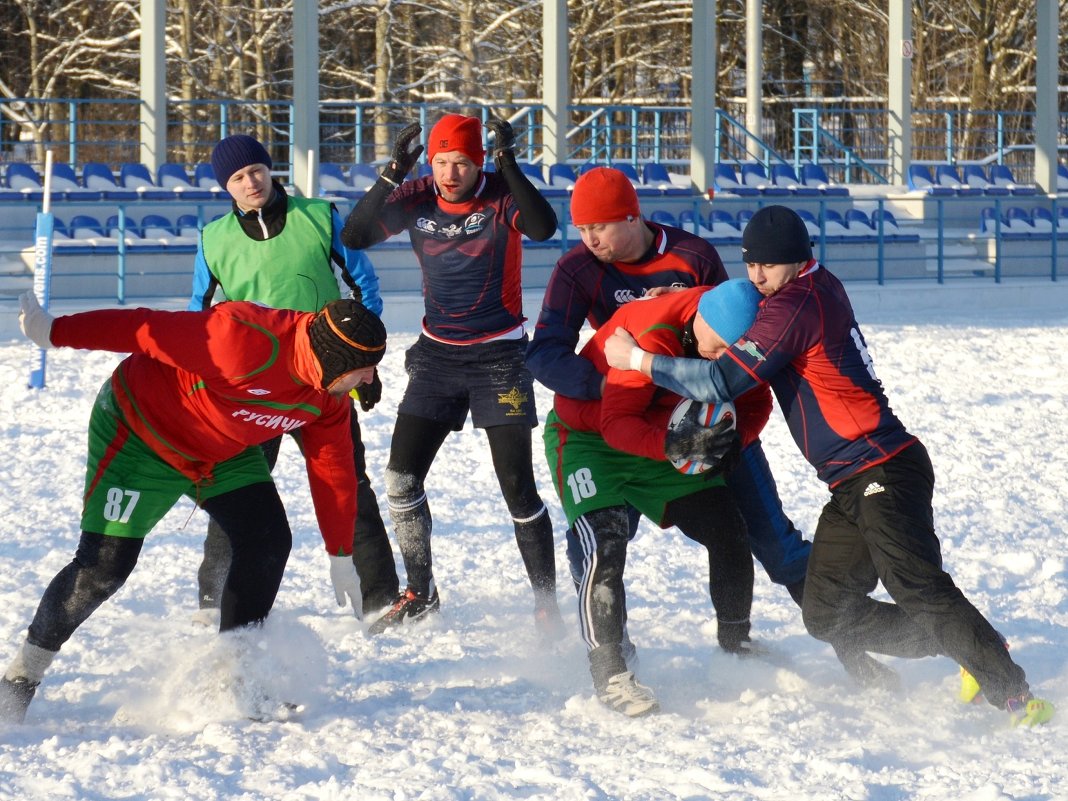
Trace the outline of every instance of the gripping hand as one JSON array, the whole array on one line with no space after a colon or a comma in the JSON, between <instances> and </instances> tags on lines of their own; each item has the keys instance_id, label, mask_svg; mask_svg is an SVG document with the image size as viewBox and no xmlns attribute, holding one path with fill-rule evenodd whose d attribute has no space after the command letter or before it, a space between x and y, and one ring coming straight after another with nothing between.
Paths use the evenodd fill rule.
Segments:
<instances>
[{"instance_id":1,"label":"gripping hand","mask_svg":"<svg viewBox=\"0 0 1068 801\"><path fill-rule=\"evenodd\" d=\"M338 606L345 606L347 602L351 603L356 618L362 621L362 600L361 583L353 561L351 555L330 556L330 576Z\"/></svg>"},{"instance_id":2,"label":"gripping hand","mask_svg":"<svg viewBox=\"0 0 1068 801\"><path fill-rule=\"evenodd\" d=\"M37 298L33 291L28 291L19 296L20 306L19 322L22 332L41 349L51 348L50 334L54 318L40 306Z\"/></svg>"},{"instance_id":3,"label":"gripping hand","mask_svg":"<svg viewBox=\"0 0 1068 801\"><path fill-rule=\"evenodd\" d=\"M513 128L509 122L495 117L490 117L484 126L494 135L493 152L495 157L499 155L504 151L513 151L515 144L515 134Z\"/></svg>"},{"instance_id":4,"label":"gripping hand","mask_svg":"<svg viewBox=\"0 0 1068 801\"><path fill-rule=\"evenodd\" d=\"M712 426L707 428L700 424L699 419L701 404L693 403L674 429L668 430L665 440L665 454L669 460L695 460L709 465L718 472L722 472L721 462L733 451L739 450L739 444L733 421L727 418L722 419Z\"/></svg>"},{"instance_id":5,"label":"gripping hand","mask_svg":"<svg viewBox=\"0 0 1068 801\"><path fill-rule=\"evenodd\" d=\"M362 411L369 412L381 399L383 388L377 369L376 368L371 382L366 384L357 385L356 392Z\"/></svg>"},{"instance_id":6,"label":"gripping hand","mask_svg":"<svg viewBox=\"0 0 1068 801\"><path fill-rule=\"evenodd\" d=\"M423 145L417 141L422 129L418 123L411 123L400 132L394 144L390 163L381 175L395 185L399 185L415 166L424 149Z\"/></svg>"}]
</instances>

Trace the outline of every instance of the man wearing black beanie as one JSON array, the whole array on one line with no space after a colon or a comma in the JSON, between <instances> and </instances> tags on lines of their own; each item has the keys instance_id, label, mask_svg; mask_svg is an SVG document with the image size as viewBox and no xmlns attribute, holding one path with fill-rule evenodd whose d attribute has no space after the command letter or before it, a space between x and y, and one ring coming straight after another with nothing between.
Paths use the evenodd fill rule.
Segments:
<instances>
[{"instance_id":1,"label":"man wearing black beanie","mask_svg":"<svg viewBox=\"0 0 1068 801\"><path fill-rule=\"evenodd\" d=\"M386 332L378 317L354 300L333 300L318 314L269 308L250 302L223 302L204 312L172 312L141 308L92 311L52 318L29 292L21 298L21 329L39 348L62 347L129 353L99 392L90 417L81 537L75 557L51 581L40 602L25 641L0 680L0 722L21 722L49 664L82 623L122 586L135 567L146 536L184 494L216 519L232 551L221 597L220 632L262 622L272 608L292 545L292 534L263 451L256 446L284 432L300 432L316 516L328 556L331 581L338 606L359 602L361 591L351 552L358 497L350 431L350 389L369 380L386 349ZM271 710L249 709L252 716Z\"/></svg>"},{"instance_id":2,"label":"man wearing black beanie","mask_svg":"<svg viewBox=\"0 0 1068 801\"><path fill-rule=\"evenodd\" d=\"M654 356L637 349L631 337L614 335L604 348L610 365L622 369L639 369L659 385L686 397L717 403L737 397L760 383L770 383L797 445L832 493L819 519L808 564L802 614L809 634L831 644L847 672L863 686L895 686L898 676L868 652L910 658L944 655L959 663L976 694L980 687L988 702L1009 712L1014 726L1044 723L1053 716L1053 705L1032 696L1024 672L1010 656L1001 636L961 592L943 566L931 508L935 475L925 446L903 426L891 409L842 283L813 258L807 230L796 211L777 205L759 209L743 230L742 253L751 281L765 298L753 326L722 357L713 361ZM886 603L869 597L880 581L895 603Z\"/></svg>"},{"instance_id":3,"label":"man wearing black beanie","mask_svg":"<svg viewBox=\"0 0 1068 801\"><path fill-rule=\"evenodd\" d=\"M344 247L340 240L342 222L339 212L327 199L291 197L271 174L272 160L266 148L255 137L238 133L219 140L210 159L216 178L233 198L232 212L204 226L195 260L190 311L209 308L218 289L229 300L254 301L270 307L313 312L344 294L358 299L374 314L381 314L382 302L373 265L364 253ZM396 564L375 493L368 476L360 426L355 409L351 421L354 460L359 483L359 516L354 527L352 552L361 578L362 598L353 610L358 617L392 603L398 591ZM208 623L217 613L229 561L228 542L213 519L209 524L198 578L200 607L195 620ZM375 372L366 384L356 389L361 410L368 413L381 396L382 383ZM281 435L262 444L272 470L279 453Z\"/></svg>"}]
</instances>

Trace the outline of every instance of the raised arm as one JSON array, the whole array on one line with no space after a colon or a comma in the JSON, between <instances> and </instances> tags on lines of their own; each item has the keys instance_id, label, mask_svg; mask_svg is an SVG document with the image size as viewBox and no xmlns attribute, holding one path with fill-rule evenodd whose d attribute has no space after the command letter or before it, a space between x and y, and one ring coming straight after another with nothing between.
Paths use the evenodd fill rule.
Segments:
<instances>
[{"instance_id":1,"label":"raised arm","mask_svg":"<svg viewBox=\"0 0 1068 801\"><path fill-rule=\"evenodd\" d=\"M424 149L417 140L423 128L417 123L412 123L401 131L394 145L391 160L376 182L357 203L346 220L341 233L341 241L346 247L361 250L384 240L389 233L378 221L379 215L389 195L403 182L405 177L414 167Z\"/></svg>"},{"instance_id":2,"label":"raised arm","mask_svg":"<svg viewBox=\"0 0 1068 801\"><path fill-rule=\"evenodd\" d=\"M493 156L496 169L503 177L515 201L519 211L516 227L531 239L537 241L544 241L552 237L557 230L558 222L555 212L551 205L531 183L527 177L519 168L514 155L515 136L512 127L507 121L491 117L486 126L494 135Z\"/></svg>"}]
</instances>

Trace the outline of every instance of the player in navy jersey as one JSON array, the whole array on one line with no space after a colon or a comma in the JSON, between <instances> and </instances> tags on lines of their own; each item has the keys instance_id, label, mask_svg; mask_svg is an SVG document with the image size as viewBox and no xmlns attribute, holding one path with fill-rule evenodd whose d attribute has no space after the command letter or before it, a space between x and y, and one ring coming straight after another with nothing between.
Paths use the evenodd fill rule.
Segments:
<instances>
[{"instance_id":1,"label":"player in navy jersey","mask_svg":"<svg viewBox=\"0 0 1068 801\"><path fill-rule=\"evenodd\" d=\"M685 396L713 403L736 397L762 382L770 383L798 447L831 489L831 499L821 512L809 561L802 615L809 634L832 645L847 671L864 685L895 686L897 675L868 652L912 658L937 655L950 656L975 679L991 705L1009 710L1014 722L1030 725L1051 719L1053 706L1032 696L1023 670L1012 660L1001 637L944 572L932 511L934 476L928 452L891 411L842 283L813 258L806 226L795 212L783 206L768 206L754 214L743 233L742 253L751 281L766 298L751 328L717 361L671 358L642 353L625 331L611 337L605 346L609 364L624 369L639 368L659 385ZM880 580L895 603L879 602L869 596Z\"/></svg>"},{"instance_id":2,"label":"player in navy jersey","mask_svg":"<svg viewBox=\"0 0 1068 801\"><path fill-rule=\"evenodd\" d=\"M604 379L591 362L574 352L584 321L598 330L621 305L673 288L718 285L728 278L717 250L702 238L678 228L661 225L642 219L637 193L622 171L601 167L584 173L576 184L571 201L572 222L578 227L583 239L559 260L550 278L535 331L527 353L527 364L536 379L558 394L580 400L600 399ZM759 438L746 447L726 482L746 521L752 551L773 582L784 585L796 602L801 603L810 544L785 514ZM567 535L569 561L573 577L582 575L582 551L571 529Z\"/></svg>"},{"instance_id":3,"label":"player in navy jersey","mask_svg":"<svg viewBox=\"0 0 1068 801\"><path fill-rule=\"evenodd\" d=\"M563 632L557 601L552 523L534 482L530 429L537 424L532 378L523 361L527 342L521 296L521 235L540 242L552 236L558 227L554 211L519 169L513 153L514 135L509 123L492 118L486 125L494 134L495 173L483 171L482 125L478 119L449 113L434 126L426 142L432 175L404 182L424 148L417 142L422 127L413 123L399 133L389 166L349 215L342 233L343 244L361 250L407 230L422 273L425 310L420 337L405 355L409 381L398 409L386 475L388 504L407 574L407 586L391 609L368 629L372 635L439 609L439 597L432 570L430 509L423 482L448 433L462 428L469 412L474 426L485 430L500 487L514 524L516 540L535 595L535 620L542 637L553 638Z\"/></svg>"}]
</instances>

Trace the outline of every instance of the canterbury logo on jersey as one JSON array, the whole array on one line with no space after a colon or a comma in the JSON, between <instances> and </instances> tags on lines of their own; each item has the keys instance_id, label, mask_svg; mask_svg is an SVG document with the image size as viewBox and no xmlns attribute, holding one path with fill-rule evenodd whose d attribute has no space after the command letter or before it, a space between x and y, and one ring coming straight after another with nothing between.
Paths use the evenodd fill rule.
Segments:
<instances>
[{"instance_id":1,"label":"canterbury logo on jersey","mask_svg":"<svg viewBox=\"0 0 1068 801\"><path fill-rule=\"evenodd\" d=\"M232 413L233 418L241 418L245 421L259 426L287 432L305 425L307 421L289 418L283 415L261 414L245 409L240 409Z\"/></svg>"},{"instance_id":2,"label":"canterbury logo on jersey","mask_svg":"<svg viewBox=\"0 0 1068 801\"><path fill-rule=\"evenodd\" d=\"M415 228L424 234L447 238L453 238L478 234L486 227L488 218L484 212L475 212L466 218L462 224L454 224L444 227L439 226L435 220L423 217L417 219Z\"/></svg>"}]
</instances>

